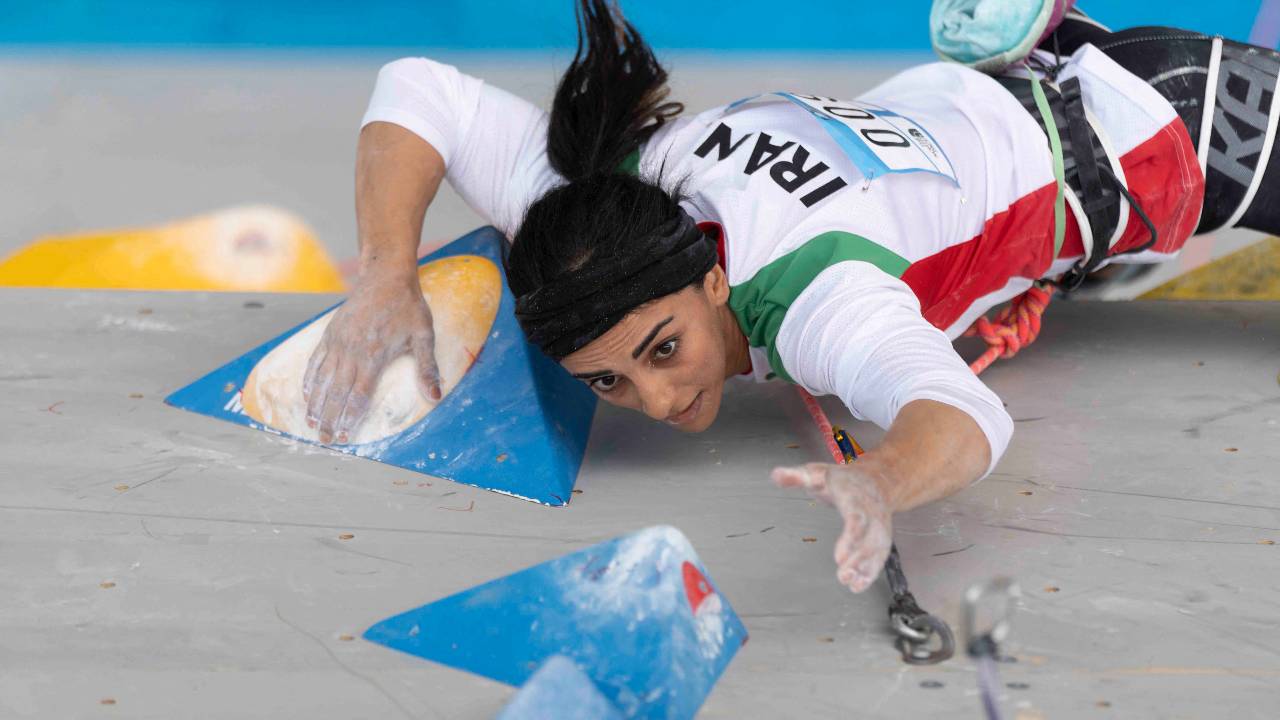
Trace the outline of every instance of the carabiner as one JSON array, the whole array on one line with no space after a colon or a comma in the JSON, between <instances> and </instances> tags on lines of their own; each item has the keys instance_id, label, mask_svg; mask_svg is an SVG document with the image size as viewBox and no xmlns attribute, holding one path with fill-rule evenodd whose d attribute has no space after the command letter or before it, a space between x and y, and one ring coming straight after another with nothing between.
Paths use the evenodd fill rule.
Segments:
<instances>
[{"instance_id":1,"label":"carabiner","mask_svg":"<svg viewBox=\"0 0 1280 720\"><path fill-rule=\"evenodd\" d=\"M954 656L955 641L952 631L946 623L930 614L924 613L909 615L905 613L890 613L891 625L896 633L895 646L900 652L905 663L916 665L938 664ZM932 651L929 647L935 637L938 641L938 647Z\"/></svg>"},{"instance_id":2,"label":"carabiner","mask_svg":"<svg viewBox=\"0 0 1280 720\"><path fill-rule=\"evenodd\" d=\"M997 577L985 583L972 586L966 591L964 602L964 628L971 655L976 655L974 641L986 639L992 647L1001 642L1007 637L1016 600L1020 597L1020 589L1013 579L1006 577ZM980 611L984 605L992 611L987 619L979 617ZM985 625L978 624L984 619L990 622Z\"/></svg>"}]
</instances>

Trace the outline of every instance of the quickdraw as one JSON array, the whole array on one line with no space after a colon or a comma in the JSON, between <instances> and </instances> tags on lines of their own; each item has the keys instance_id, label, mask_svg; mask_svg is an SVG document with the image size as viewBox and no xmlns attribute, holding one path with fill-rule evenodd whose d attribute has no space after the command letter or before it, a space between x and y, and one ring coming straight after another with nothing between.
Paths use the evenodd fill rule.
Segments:
<instances>
[{"instance_id":1,"label":"quickdraw","mask_svg":"<svg viewBox=\"0 0 1280 720\"><path fill-rule=\"evenodd\" d=\"M900 652L905 663L916 665L938 664L954 656L955 645L953 632L946 622L922 609L910 591L896 544L891 545L890 553L883 570L893 596L888 609L891 627L895 634L895 646ZM832 425L816 399L798 384L796 388L809 413L821 432L831 455L837 464L852 462L863 452L852 436L837 426Z\"/></svg>"},{"instance_id":2,"label":"quickdraw","mask_svg":"<svg viewBox=\"0 0 1280 720\"><path fill-rule=\"evenodd\" d=\"M955 642L951 628L946 622L922 609L910 591L895 542L883 570L893 596L888 611L891 626L896 634L895 645L906 663L914 665L928 665L942 662L954 656Z\"/></svg>"}]
</instances>

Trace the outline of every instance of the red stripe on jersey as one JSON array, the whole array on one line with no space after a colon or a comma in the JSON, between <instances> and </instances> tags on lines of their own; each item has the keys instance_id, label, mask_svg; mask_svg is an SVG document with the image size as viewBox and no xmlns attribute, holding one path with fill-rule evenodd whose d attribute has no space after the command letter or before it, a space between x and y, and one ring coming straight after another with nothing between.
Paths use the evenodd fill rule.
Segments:
<instances>
[{"instance_id":1,"label":"red stripe on jersey","mask_svg":"<svg viewBox=\"0 0 1280 720\"><path fill-rule=\"evenodd\" d=\"M919 298L924 318L937 327L944 329L952 324L979 298L1005 286L1011 276L1038 277L1051 265L1053 241L1053 212L1056 184L1049 184L1020 198L1003 211L989 218L978 236L913 263L901 277Z\"/></svg>"},{"instance_id":2,"label":"red stripe on jersey","mask_svg":"<svg viewBox=\"0 0 1280 720\"><path fill-rule=\"evenodd\" d=\"M1052 208L1057 186L1052 183L1018 199L1010 207L988 219L980 235L913 263L902 277L920 299L923 317L943 330L958 320L976 300L1005 286L1012 277L1041 278L1050 265L1052 241ZM1204 183L1193 145L1180 119L1176 119L1120 158L1128 189L1156 227L1159 241L1149 250L1168 254L1179 250L1195 229L1203 201ZM1149 232L1132 208L1128 223L1112 254L1143 246L1150 239ZM1080 231L1074 216L1069 212L1061 258L1079 257L1084 252Z\"/></svg>"},{"instance_id":3,"label":"red stripe on jersey","mask_svg":"<svg viewBox=\"0 0 1280 720\"><path fill-rule=\"evenodd\" d=\"M1181 119L1175 119L1142 144L1122 156L1121 163L1125 173L1128 189L1156 227L1158 235L1157 243L1149 249L1154 252L1169 253L1179 250L1195 230L1203 203L1204 181L1194 147ZM1132 210L1126 230L1112 250L1112 255L1137 248L1150 241L1150 233Z\"/></svg>"}]
</instances>

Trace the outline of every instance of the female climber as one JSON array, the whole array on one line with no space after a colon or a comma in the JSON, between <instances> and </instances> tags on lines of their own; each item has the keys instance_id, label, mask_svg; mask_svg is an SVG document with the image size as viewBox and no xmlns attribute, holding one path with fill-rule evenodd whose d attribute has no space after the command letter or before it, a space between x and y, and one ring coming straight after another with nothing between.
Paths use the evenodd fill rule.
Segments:
<instances>
[{"instance_id":1,"label":"female climber","mask_svg":"<svg viewBox=\"0 0 1280 720\"><path fill-rule=\"evenodd\" d=\"M344 442L360 421L382 367L402 353L417 357L426 394L438 397L430 313L416 282L415 265L424 214L443 178L513 242L505 268L526 337L607 401L694 433L714 422L727 379L782 380L840 398L854 414L888 429L883 441L853 464L774 468L777 485L803 489L835 506L845 523L834 550L838 580L857 593L876 579L890 550L892 514L950 495L988 474L1005 450L1014 427L999 398L976 377L950 344L983 313L1049 278L1067 286L1109 262L1151 262L1170 258L1192 233L1233 225L1280 231L1279 170L1268 170L1277 113L1271 106L1280 60L1276 53L1187 32L1149 27L1113 33L1073 16L1026 63L992 76L955 63L934 63L906 70L855 99L829 98L822 88L766 94L689 117L668 96L665 71L633 26L607 0L579 0L579 49L560 81L549 113L442 63L420 58L398 60L381 68L359 139L356 189L361 271L351 298L337 311L309 365L305 382L309 422L326 441Z\"/></svg>"}]
</instances>

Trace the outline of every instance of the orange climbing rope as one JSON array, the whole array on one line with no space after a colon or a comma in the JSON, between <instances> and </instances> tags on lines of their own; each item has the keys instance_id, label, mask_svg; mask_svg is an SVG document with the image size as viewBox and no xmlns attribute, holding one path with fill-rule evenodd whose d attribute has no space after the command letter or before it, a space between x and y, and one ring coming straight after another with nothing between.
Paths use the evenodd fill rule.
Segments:
<instances>
[{"instance_id":1,"label":"orange climbing rope","mask_svg":"<svg viewBox=\"0 0 1280 720\"><path fill-rule=\"evenodd\" d=\"M835 440L833 427L830 421L814 396L812 395L800 385L794 385L812 419L819 430L819 434L825 441L827 448L835 463L842 465L845 461L844 454Z\"/></svg>"},{"instance_id":2,"label":"orange climbing rope","mask_svg":"<svg viewBox=\"0 0 1280 720\"><path fill-rule=\"evenodd\" d=\"M969 366L975 374L980 374L998 358L1011 358L1037 338L1041 325L1041 317L1049 304L1056 288L1052 282L1041 281L1013 300L1009 305L998 312L993 321L981 315L963 335L981 337L988 345L987 350Z\"/></svg>"}]
</instances>

